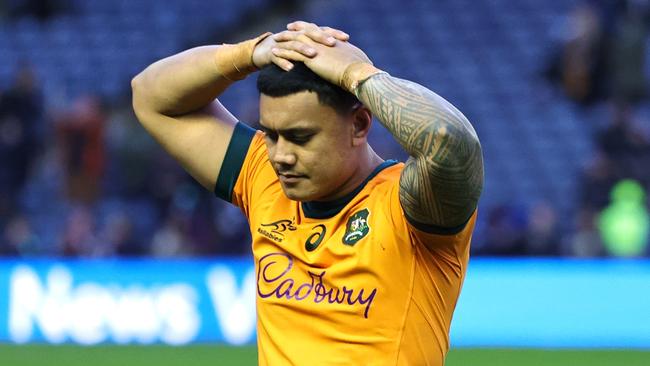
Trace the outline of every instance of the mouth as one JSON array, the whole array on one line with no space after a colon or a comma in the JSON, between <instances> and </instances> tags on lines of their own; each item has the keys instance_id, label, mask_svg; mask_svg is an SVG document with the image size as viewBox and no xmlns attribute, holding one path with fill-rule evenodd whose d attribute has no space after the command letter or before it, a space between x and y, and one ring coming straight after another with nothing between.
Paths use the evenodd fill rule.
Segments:
<instances>
[{"instance_id":1,"label":"mouth","mask_svg":"<svg viewBox=\"0 0 650 366\"><path fill-rule=\"evenodd\" d=\"M278 173L278 178L279 176L280 181L286 184L294 184L298 182L303 179L308 178L304 175L285 173Z\"/></svg>"}]
</instances>

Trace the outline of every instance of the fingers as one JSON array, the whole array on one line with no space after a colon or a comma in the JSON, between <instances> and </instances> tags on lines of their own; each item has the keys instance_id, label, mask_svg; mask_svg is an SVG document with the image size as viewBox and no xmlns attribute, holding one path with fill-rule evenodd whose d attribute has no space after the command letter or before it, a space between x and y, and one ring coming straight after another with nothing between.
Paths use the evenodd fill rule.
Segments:
<instances>
[{"instance_id":1,"label":"fingers","mask_svg":"<svg viewBox=\"0 0 650 366\"><path fill-rule=\"evenodd\" d=\"M280 48L273 48L272 51L273 56L271 57L271 61L275 64L281 68L286 71L290 71L293 67L293 63L290 61L297 61L304 62L309 58L303 55L303 54L293 50Z\"/></svg>"},{"instance_id":2,"label":"fingers","mask_svg":"<svg viewBox=\"0 0 650 366\"><path fill-rule=\"evenodd\" d=\"M293 66L292 61L298 61L303 62L316 55L316 50L313 48L299 41L290 41L279 43L271 49L272 56L271 61L286 71L292 70Z\"/></svg>"},{"instance_id":3,"label":"fingers","mask_svg":"<svg viewBox=\"0 0 650 366\"><path fill-rule=\"evenodd\" d=\"M325 40L327 36L322 37L318 37L315 32L312 32L314 38L310 37L305 31L283 31L273 36L273 39L277 42L299 41L306 44L310 41L315 41L324 44L329 44ZM334 39L331 39L332 43L336 43Z\"/></svg>"},{"instance_id":4,"label":"fingers","mask_svg":"<svg viewBox=\"0 0 650 366\"><path fill-rule=\"evenodd\" d=\"M349 40L349 35L339 30L329 27L319 27L315 24L302 21L298 21L287 24L287 30L273 35L272 39L276 42L275 46L271 50L272 56L270 61L286 71L292 70L293 66L292 61L304 61L317 55L318 44L329 46L335 46L337 40L341 41L345 41Z\"/></svg>"},{"instance_id":5,"label":"fingers","mask_svg":"<svg viewBox=\"0 0 650 366\"><path fill-rule=\"evenodd\" d=\"M333 37L339 40L344 41L348 41L350 37L348 34L340 30L334 28L328 27L320 27L321 30Z\"/></svg>"},{"instance_id":6,"label":"fingers","mask_svg":"<svg viewBox=\"0 0 650 366\"><path fill-rule=\"evenodd\" d=\"M304 31L306 36L307 36L314 41L323 44L330 46L334 46L336 43L336 39L328 33L323 31L319 28L313 29L307 29Z\"/></svg>"},{"instance_id":7,"label":"fingers","mask_svg":"<svg viewBox=\"0 0 650 366\"><path fill-rule=\"evenodd\" d=\"M313 23L309 23L304 21L298 21L287 24L287 29L291 31L304 32L315 41L331 46L335 43L333 39L337 39L341 41L348 41L350 37L347 33L331 27L320 27Z\"/></svg>"},{"instance_id":8,"label":"fingers","mask_svg":"<svg viewBox=\"0 0 650 366\"><path fill-rule=\"evenodd\" d=\"M278 57L274 55L271 58L271 62L286 71L290 71L293 67L293 63L286 59Z\"/></svg>"},{"instance_id":9,"label":"fingers","mask_svg":"<svg viewBox=\"0 0 650 366\"><path fill-rule=\"evenodd\" d=\"M315 56L317 52L316 49L307 43L308 41L305 36L303 36L300 34L286 34L283 32L274 36L274 40L280 45L284 48L290 49L301 53L306 56L311 57ZM291 33L290 31L285 33Z\"/></svg>"},{"instance_id":10,"label":"fingers","mask_svg":"<svg viewBox=\"0 0 650 366\"><path fill-rule=\"evenodd\" d=\"M317 28L316 24L303 21L295 21L288 24L287 25L287 29L295 31L298 31L313 27Z\"/></svg>"},{"instance_id":11,"label":"fingers","mask_svg":"<svg viewBox=\"0 0 650 366\"><path fill-rule=\"evenodd\" d=\"M302 54L293 50L280 48L272 48L272 53L276 58L280 58L286 61L297 61L304 62L309 58ZM286 65L285 61L281 63ZM283 67L280 64L279 66Z\"/></svg>"}]
</instances>

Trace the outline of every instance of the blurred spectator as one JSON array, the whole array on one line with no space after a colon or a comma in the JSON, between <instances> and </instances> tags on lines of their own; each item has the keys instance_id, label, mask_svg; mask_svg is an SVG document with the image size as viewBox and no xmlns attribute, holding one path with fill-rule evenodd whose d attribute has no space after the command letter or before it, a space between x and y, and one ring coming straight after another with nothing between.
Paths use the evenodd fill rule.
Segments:
<instances>
[{"instance_id":1,"label":"blurred spectator","mask_svg":"<svg viewBox=\"0 0 650 366\"><path fill-rule=\"evenodd\" d=\"M562 237L558 223L558 215L554 207L549 202L539 201L526 210L523 206L510 204L497 206L488 212L487 222L484 230L485 242L481 247L475 249L476 254L487 255L512 256L528 255L537 256L559 255Z\"/></svg>"},{"instance_id":2,"label":"blurred spectator","mask_svg":"<svg viewBox=\"0 0 650 366\"><path fill-rule=\"evenodd\" d=\"M485 246L478 254L513 256L526 254L526 242L527 220L526 213L523 208L512 205L501 205L495 207L488 212L487 225L485 232Z\"/></svg>"},{"instance_id":3,"label":"blurred spectator","mask_svg":"<svg viewBox=\"0 0 650 366\"><path fill-rule=\"evenodd\" d=\"M589 105L610 98L618 102L635 104L645 97L647 79L644 71L646 48L646 41L648 33L649 8L647 0L591 0L581 4L569 15L568 29L560 43L560 49L553 55L545 73L550 80L559 84L569 98L583 105Z\"/></svg>"},{"instance_id":4,"label":"blurred spectator","mask_svg":"<svg viewBox=\"0 0 650 366\"><path fill-rule=\"evenodd\" d=\"M214 218L215 225L218 233L218 242L214 244L218 246L219 253L238 255L251 253L251 240L248 223L246 219L242 214L239 208L221 201L215 201L214 206L215 213Z\"/></svg>"},{"instance_id":5,"label":"blurred spectator","mask_svg":"<svg viewBox=\"0 0 650 366\"><path fill-rule=\"evenodd\" d=\"M649 6L647 0L622 0L617 16L612 34L608 63L609 69L609 81L611 89L611 97L618 103L635 104L645 98L647 78L644 71L647 39L648 34Z\"/></svg>"},{"instance_id":6,"label":"blurred spectator","mask_svg":"<svg viewBox=\"0 0 650 366\"><path fill-rule=\"evenodd\" d=\"M561 237L557 223L557 213L551 204L547 202L537 202L531 209L528 216L528 222L525 240L526 254L538 256L546 256L559 254L559 246L561 241Z\"/></svg>"},{"instance_id":7,"label":"blurred spectator","mask_svg":"<svg viewBox=\"0 0 650 366\"><path fill-rule=\"evenodd\" d=\"M0 171L0 197L0 217L4 216L14 209L16 199L28 176L41 141L42 131L43 108L41 94L36 85L37 84L33 70L28 64L23 64L19 67L14 83L10 89L0 96L0 160L4 166Z\"/></svg>"},{"instance_id":8,"label":"blurred spectator","mask_svg":"<svg viewBox=\"0 0 650 366\"><path fill-rule=\"evenodd\" d=\"M134 230L133 225L126 213L119 211L113 213L108 216L107 221L100 237L101 247L107 249L103 252L95 252L93 256L109 256L113 255L124 256L141 256L146 254L139 240L134 237Z\"/></svg>"},{"instance_id":9,"label":"blurred spectator","mask_svg":"<svg viewBox=\"0 0 650 366\"><path fill-rule=\"evenodd\" d=\"M104 244L100 242L96 235L96 225L95 218L90 210L86 207L79 206L73 209L67 219L60 245L60 252L63 256L70 257L79 257L100 256L108 251L102 248Z\"/></svg>"},{"instance_id":10,"label":"blurred spectator","mask_svg":"<svg viewBox=\"0 0 650 366\"><path fill-rule=\"evenodd\" d=\"M161 257L165 258L172 257L179 257L191 255L190 244L191 240L187 234L188 230L188 218L184 216L181 212L172 212L164 221L164 223L157 229L152 238L151 253L154 257Z\"/></svg>"},{"instance_id":11,"label":"blurred spectator","mask_svg":"<svg viewBox=\"0 0 650 366\"><path fill-rule=\"evenodd\" d=\"M217 253L225 253L221 246L217 230L215 226L213 218L215 214L210 201L215 199L214 195L210 192L206 191L193 182L198 198L197 204L191 216L190 225L190 232L195 248L196 255L213 255ZM239 248L244 245L238 245Z\"/></svg>"},{"instance_id":12,"label":"blurred spectator","mask_svg":"<svg viewBox=\"0 0 650 366\"><path fill-rule=\"evenodd\" d=\"M162 151L162 149L157 149L153 154L151 173L147 181L147 191L151 193L150 197L155 201L158 211L163 216L170 208L174 203L174 201L181 202L178 198L180 195L177 191L185 181L191 179L178 165L174 160Z\"/></svg>"},{"instance_id":13,"label":"blurred spectator","mask_svg":"<svg viewBox=\"0 0 650 366\"><path fill-rule=\"evenodd\" d=\"M575 217L575 230L569 241L568 251L564 254L577 257L597 257L604 256L606 253L599 233L596 226L595 221L596 214L594 210L586 209L581 209Z\"/></svg>"},{"instance_id":14,"label":"blurred spectator","mask_svg":"<svg viewBox=\"0 0 650 366\"><path fill-rule=\"evenodd\" d=\"M611 204L598 215L598 229L606 247L611 255L630 257L642 255L647 251L650 231L650 218L645 200L646 194L642 186L637 181L625 179L619 182L613 187L611 195Z\"/></svg>"},{"instance_id":15,"label":"blurred spectator","mask_svg":"<svg viewBox=\"0 0 650 366\"><path fill-rule=\"evenodd\" d=\"M157 154L161 149L136 121L133 110L130 105L126 106L119 105L110 113L106 130L107 160L106 193L121 195L129 197L140 196L151 197L158 194L151 189L158 189L150 181L152 176L157 175L154 171L157 165L155 161Z\"/></svg>"},{"instance_id":16,"label":"blurred spectator","mask_svg":"<svg viewBox=\"0 0 650 366\"><path fill-rule=\"evenodd\" d=\"M33 231L29 222L26 217L22 215L19 215L12 218L5 227L3 235L0 244L0 256L31 256L38 255L42 253L43 248L40 248L40 241Z\"/></svg>"},{"instance_id":17,"label":"blurred spectator","mask_svg":"<svg viewBox=\"0 0 650 366\"><path fill-rule=\"evenodd\" d=\"M57 144L60 149L67 180L66 187L66 193L71 200L83 203L93 203L100 193L101 179L104 173L105 163L104 130L105 117L98 99L90 96L85 96L80 98L73 104L72 109L57 120Z\"/></svg>"},{"instance_id":18,"label":"blurred spectator","mask_svg":"<svg viewBox=\"0 0 650 366\"><path fill-rule=\"evenodd\" d=\"M593 4L585 3L575 9L569 16L569 23L564 38L560 40L561 44L559 51L553 55L545 74L551 81L559 83L569 98L581 104L588 105L602 98L605 92L606 58L607 52L603 25L597 9Z\"/></svg>"},{"instance_id":19,"label":"blurred spectator","mask_svg":"<svg viewBox=\"0 0 650 366\"><path fill-rule=\"evenodd\" d=\"M601 151L596 151L593 159L582 173L579 184L580 188L579 193L580 191L578 207L590 210L598 210L603 208L609 203L609 195L610 189L617 180L616 176L614 172L615 164L610 157Z\"/></svg>"},{"instance_id":20,"label":"blurred spectator","mask_svg":"<svg viewBox=\"0 0 650 366\"><path fill-rule=\"evenodd\" d=\"M636 127L632 119L632 112L628 105L615 104L614 113L611 124L597 135L597 143L600 148L613 163L610 169L618 180L626 178L630 178L638 180L645 184L650 184L650 169L648 169L650 162L650 141L644 134L642 130Z\"/></svg>"}]
</instances>

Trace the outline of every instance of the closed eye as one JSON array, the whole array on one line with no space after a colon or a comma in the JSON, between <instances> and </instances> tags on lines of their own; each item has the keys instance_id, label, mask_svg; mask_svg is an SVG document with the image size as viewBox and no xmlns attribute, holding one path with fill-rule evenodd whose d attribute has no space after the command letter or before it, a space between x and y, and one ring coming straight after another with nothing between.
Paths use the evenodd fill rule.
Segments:
<instances>
[{"instance_id":1,"label":"closed eye","mask_svg":"<svg viewBox=\"0 0 650 366\"><path fill-rule=\"evenodd\" d=\"M289 142L298 145L304 145L311 141L311 140L319 131L312 129L298 128L294 128L277 131L261 126L261 130L265 133L265 137L271 141L276 143L280 135Z\"/></svg>"},{"instance_id":2,"label":"closed eye","mask_svg":"<svg viewBox=\"0 0 650 366\"><path fill-rule=\"evenodd\" d=\"M302 145L306 144L311 140L314 135L315 134L309 134L307 135L289 135L285 136L286 139L291 142L298 145Z\"/></svg>"}]
</instances>

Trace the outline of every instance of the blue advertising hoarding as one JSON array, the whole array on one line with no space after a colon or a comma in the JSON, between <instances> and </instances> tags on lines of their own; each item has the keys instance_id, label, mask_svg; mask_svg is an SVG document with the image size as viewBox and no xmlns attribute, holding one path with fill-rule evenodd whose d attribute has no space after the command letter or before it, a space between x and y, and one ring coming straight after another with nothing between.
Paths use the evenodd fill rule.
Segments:
<instances>
[{"instance_id":1,"label":"blue advertising hoarding","mask_svg":"<svg viewBox=\"0 0 650 366\"><path fill-rule=\"evenodd\" d=\"M178 345L200 342L221 342L234 345L255 343L255 274L250 258L206 260L85 260L67 261L45 260L0 260L0 342L25 343L29 342L95 344L99 343L134 344L160 343ZM507 260L476 259L471 262L452 325L451 346L548 347L625 347L650 348L650 262L644 261Z\"/></svg>"},{"instance_id":2,"label":"blue advertising hoarding","mask_svg":"<svg viewBox=\"0 0 650 366\"><path fill-rule=\"evenodd\" d=\"M149 344L162 343L177 345L199 342L225 342L231 344L251 343L255 341L255 277L251 262L243 259L213 261L156 261L152 260L124 261L0 261L0 341L95 344L104 342Z\"/></svg>"},{"instance_id":3,"label":"blue advertising hoarding","mask_svg":"<svg viewBox=\"0 0 650 366\"><path fill-rule=\"evenodd\" d=\"M506 347L561 347L650 348L650 262L630 260L499 260L481 259L470 262L465 283L452 321L451 342L455 346Z\"/></svg>"}]
</instances>

